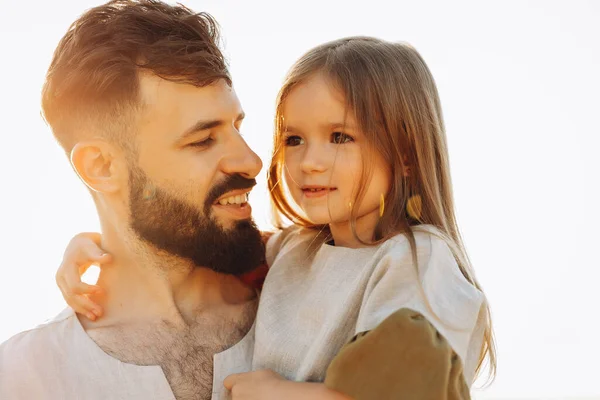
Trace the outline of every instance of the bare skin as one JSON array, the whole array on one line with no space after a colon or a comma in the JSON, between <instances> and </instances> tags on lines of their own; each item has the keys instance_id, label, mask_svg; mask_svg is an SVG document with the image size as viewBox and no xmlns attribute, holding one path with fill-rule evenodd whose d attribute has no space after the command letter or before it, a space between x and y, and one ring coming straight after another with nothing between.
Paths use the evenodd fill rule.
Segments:
<instances>
[{"instance_id":1,"label":"bare skin","mask_svg":"<svg viewBox=\"0 0 600 400\"><path fill-rule=\"evenodd\" d=\"M176 399L210 399L212 394L213 372L213 355L231 347L242 339L251 326L256 312L257 301L254 299L239 305L227 306L200 311L190 320L176 324L165 318L152 323L125 323L116 325L88 328L86 333L108 354L124 362L139 365L157 365L161 367Z\"/></svg>"},{"instance_id":2,"label":"bare skin","mask_svg":"<svg viewBox=\"0 0 600 400\"><path fill-rule=\"evenodd\" d=\"M249 149L239 132L243 111L233 89L221 80L204 88L174 83L149 74L140 74L140 95L144 105L135 120L137 151L130 161L122 149L100 139L79 142L72 151L71 161L79 176L94 193L102 230L101 248L111 254L111 261L101 272L97 284L100 291L88 298L102 309L102 318L93 321L78 316L86 332L108 355L127 363L161 367L176 399L210 399L212 394L213 356L240 341L248 331L255 317L257 305L257 293L234 276L216 272L187 258L175 255L152 244L130 228L133 211L129 202L132 164L145 175L146 185L159 188L168 197L184 203L199 215L213 218L225 231L235 229L237 221L249 219L251 209L248 205L212 203L206 211L206 196L217 185L231 175L239 175L252 181L262 167L259 157ZM155 226L169 222L180 209L173 209L156 216ZM232 188L222 198L238 194ZM144 200L156 206L155 199L151 196ZM179 229L186 235L185 224L181 222Z\"/></svg>"},{"instance_id":3,"label":"bare skin","mask_svg":"<svg viewBox=\"0 0 600 400\"><path fill-rule=\"evenodd\" d=\"M237 278L217 273L205 268L188 267L180 262L174 266L174 260L170 260L168 271L159 269L152 263L141 266L134 264L120 265L116 262L102 271L98 283L107 293L93 296L93 300L102 305L106 312L104 317L95 321L79 316L81 323L92 340L109 355L123 362L137 365L160 366L176 398L181 400L190 399L210 399L212 394L213 368L213 355L231 347L242 339L250 328L255 317L258 301L255 291L242 284Z\"/></svg>"}]
</instances>

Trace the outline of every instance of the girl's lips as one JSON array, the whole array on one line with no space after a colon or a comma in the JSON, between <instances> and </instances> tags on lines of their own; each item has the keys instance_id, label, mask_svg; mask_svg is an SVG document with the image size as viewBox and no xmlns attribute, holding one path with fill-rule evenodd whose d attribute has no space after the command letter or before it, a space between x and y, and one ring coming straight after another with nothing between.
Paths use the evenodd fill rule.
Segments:
<instances>
[{"instance_id":1,"label":"girl's lips","mask_svg":"<svg viewBox=\"0 0 600 400\"><path fill-rule=\"evenodd\" d=\"M303 195L308 198L317 198L325 196L331 192L337 190L336 188L326 188L320 187L322 188L302 188Z\"/></svg>"}]
</instances>

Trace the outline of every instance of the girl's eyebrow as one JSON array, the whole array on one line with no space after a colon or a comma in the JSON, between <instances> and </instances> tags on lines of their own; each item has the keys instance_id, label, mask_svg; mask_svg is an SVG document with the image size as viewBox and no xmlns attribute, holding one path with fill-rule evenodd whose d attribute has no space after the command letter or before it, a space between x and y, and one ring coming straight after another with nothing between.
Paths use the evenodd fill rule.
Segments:
<instances>
[{"instance_id":1,"label":"girl's eyebrow","mask_svg":"<svg viewBox=\"0 0 600 400\"><path fill-rule=\"evenodd\" d=\"M333 123L325 124L324 127L328 130L344 129L351 130L355 130L354 125L348 122L344 123L340 122L335 122Z\"/></svg>"},{"instance_id":2,"label":"girl's eyebrow","mask_svg":"<svg viewBox=\"0 0 600 400\"><path fill-rule=\"evenodd\" d=\"M321 125L322 129L326 131L332 131L341 129L348 130L356 130L353 124L346 122L347 123L339 122L328 122L330 123L325 123ZM283 130L283 131L287 133L300 134L302 131L294 126L286 125Z\"/></svg>"},{"instance_id":3,"label":"girl's eyebrow","mask_svg":"<svg viewBox=\"0 0 600 400\"><path fill-rule=\"evenodd\" d=\"M301 131L291 126L286 125L283 130L284 132L288 133L292 133L299 134L300 132Z\"/></svg>"}]
</instances>

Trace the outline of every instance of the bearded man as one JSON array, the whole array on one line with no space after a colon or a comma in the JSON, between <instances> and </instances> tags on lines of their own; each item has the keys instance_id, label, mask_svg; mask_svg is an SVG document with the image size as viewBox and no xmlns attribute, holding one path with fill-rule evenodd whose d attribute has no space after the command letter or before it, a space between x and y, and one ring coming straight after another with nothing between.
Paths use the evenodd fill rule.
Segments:
<instances>
[{"instance_id":1,"label":"bearded man","mask_svg":"<svg viewBox=\"0 0 600 400\"><path fill-rule=\"evenodd\" d=\"M102 233L102 247L113 255L113 265L103 268L97 284L106 290L93 298L104 308L104 317L96 322L80 319L69 308L48 323L17 335L0 346L0 399L208 399L212 397L213 378L219 382L214 389L221 390L224 376L213 377L213 361L216 365L221 357L246 357L242 340L252 325L258 304L255 290L243 284L237 277L259 266L265 257L260 234L253 222L247 197L263 164L239 135L244 113L232 85L226 63L219 47L218 26L209 15L151 0L129 1L117 0L89 10L73 23L58 45L47 74L42 101L43 114L77 174L90 191L98 211Z\"/></svg>"}]
</instances>

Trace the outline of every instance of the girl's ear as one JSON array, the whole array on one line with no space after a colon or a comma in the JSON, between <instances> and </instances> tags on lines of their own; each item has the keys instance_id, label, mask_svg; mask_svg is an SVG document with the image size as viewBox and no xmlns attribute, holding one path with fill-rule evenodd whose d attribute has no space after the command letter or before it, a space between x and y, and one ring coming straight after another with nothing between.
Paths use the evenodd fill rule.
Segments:
<instances>
[{"instance_id":1,"label":"girl's ear","mask_svg":"<svg viewBox=\"0 0 600 400\"><path fill-rule=\"evenodd\" d=\"M409 160L407 155L403 155L403 166L404 164L403 175L406 179L407 178L411 176L411 165L409 164Z\"/></svg>"}]
</instances>

